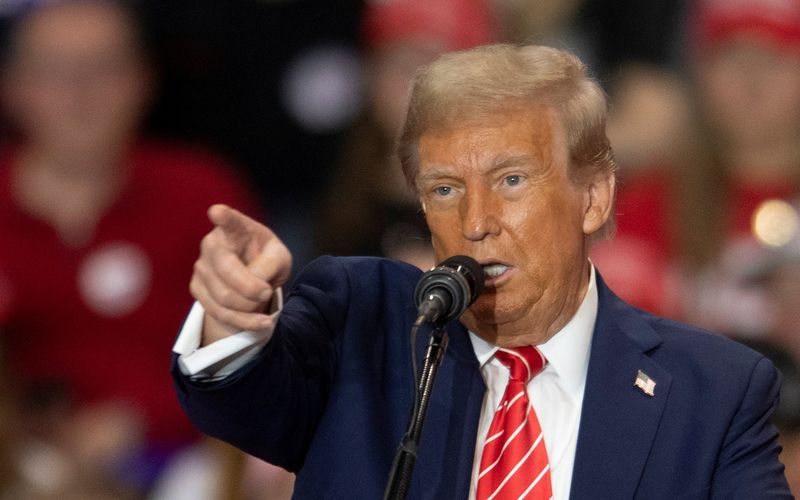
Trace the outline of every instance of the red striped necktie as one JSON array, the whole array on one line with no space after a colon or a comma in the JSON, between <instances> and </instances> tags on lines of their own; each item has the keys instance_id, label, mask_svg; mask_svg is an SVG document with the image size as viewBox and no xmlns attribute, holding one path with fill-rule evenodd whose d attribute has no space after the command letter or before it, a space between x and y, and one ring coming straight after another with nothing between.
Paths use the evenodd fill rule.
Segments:
<instances>
[{"instance_id":1,"label":"red striped necktie","mask_svg":"<svg viewBox=\"0 0 800 500\"><path fill-rule=\"evenodd\" d=\"M510 378L502 399L492 421L484 446L476 492L476 500L501 500L510 499L547 500L552 497L552 490L549 464L539 421L527 395L526 383L545 366L545 358L536 348L528 346L514 349L499 349L494 356L510 370Z\"/></svg>"}]
</instances>

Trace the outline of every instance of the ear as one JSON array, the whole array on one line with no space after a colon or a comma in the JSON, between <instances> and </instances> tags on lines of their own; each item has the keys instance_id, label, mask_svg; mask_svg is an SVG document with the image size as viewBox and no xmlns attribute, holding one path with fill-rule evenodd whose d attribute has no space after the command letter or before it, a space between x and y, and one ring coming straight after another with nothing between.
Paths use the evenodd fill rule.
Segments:
<instances>
[{"instance_id":1,"label":"ear","mask_svg":"<svg viewBox=\"0 0 800 500\"><path fill-rule=\"evenodd\" d=\"M586 188L585 195L583 227L584 234L588 236L600 230L611 217L614 204L615 190L615 174L603 172L597 174Z\"/></svg>"}]
</instances>

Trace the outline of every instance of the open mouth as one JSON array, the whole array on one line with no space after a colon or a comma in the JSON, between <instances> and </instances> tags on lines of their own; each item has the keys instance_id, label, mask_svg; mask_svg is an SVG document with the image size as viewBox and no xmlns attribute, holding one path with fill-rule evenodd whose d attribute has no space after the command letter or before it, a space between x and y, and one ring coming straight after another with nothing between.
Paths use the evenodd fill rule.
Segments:
<instances>
[{"instance_id":1,"label":"open mouth","mask_svg":"<svg viewBox=\"0 0 800 500\"><path fill-rule=\"evenodd\" d=\"M484 274L485 281L484 285L489 288L494 288L501 285L503 283L513 274L513 266L503 263L495 261L488 261L484 260L481 264Z\"/></svg>"},{"instance_id":2,"label":"open mouth","mask_svg":"<svg viewBox=\"0 0 800 500\"><path fill-rule=\"evenodd\" d=\"M484 273L485 277L490 280L498 277L505 273L508 269L508 266L501 264L491 264L482 266Z\"/></svg>"}]
</instances>

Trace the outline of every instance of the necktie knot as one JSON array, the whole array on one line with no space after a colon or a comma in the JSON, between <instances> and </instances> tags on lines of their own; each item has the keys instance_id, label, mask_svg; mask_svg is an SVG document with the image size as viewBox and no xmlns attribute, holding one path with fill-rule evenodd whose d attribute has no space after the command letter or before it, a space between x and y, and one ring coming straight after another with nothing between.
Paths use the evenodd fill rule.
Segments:
<instances>
[{"instance_id":1,"label":"necktie knot","mask_svg":"<svg viewBox=\"0 0 800 500\"><path fill-rule=\"evenodd\" d=\"M511 380L520 381L526 383L542 369L546 361L544 357L538 349L532 346L525 346L511 349L505 349L501 348L496 351L495 356L499 361L509 368Z\"/></svg>"}]
</instances>

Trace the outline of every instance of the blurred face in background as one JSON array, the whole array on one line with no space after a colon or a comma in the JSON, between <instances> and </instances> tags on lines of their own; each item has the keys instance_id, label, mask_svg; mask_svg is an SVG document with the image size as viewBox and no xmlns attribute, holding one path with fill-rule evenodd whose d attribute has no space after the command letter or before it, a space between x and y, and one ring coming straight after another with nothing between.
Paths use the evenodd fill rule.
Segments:
<instances>
[{"instance_id":1,"label":"blurred face in background","mask_svg":"<svg viewBox=\"0 0 800 500\"><path fill-rule=\"evenodd\" d=\"M785 47L772 40L754 35L740 34L731 37L703 50L695 65L695 71L699 88L700 104L713 127L722 134L721 139L727 144L769 144L777 140L786 140L797 137L800 132L800 47Z\"/></svg>"},{"instance_id":2,"label":"blurred face in background","mask_svg":"<svg viewBox=\"0 0 800 500\"><path fill-rule=\"evenodd\" d=\"M403 125L408 105L410 82L418 68L433 61L445 51L445 47L436 41L419 38L387 44L373 51L369 73L371 108L376 123L388 137L395 138L399 133Z\"/></svg>"},{"instance_id":3,"label":"blurred face in background","mask_svg":"<svg viewBox=\"0 0 800 500\"><path fill-rule=\"evenodd\" d=\"M18 128L28 146L50 155L68 159L106 155L124 146L136 130L149 97L149 75L141 53L136 33L126 12L110 2L78 1L43 7L22 21L14 37L4 83L4 102L11 120Z\"/></svg>"},{"instance_id":4,"label":"blurred face in background","mask_svg":"<svg viewBox=\"0 0 800 500\"><path fill-rule=\"evenodd\" d=\"M496 39L496 11L484 0L404 0L366 2L361 29L369 51L368 81L370 89L370 102L372 117L385 135L394 140L399 133L405 120L410 81L419 67L429 63L445 52L460 50L492 42Z\"/></svg>"}]
</instances>

